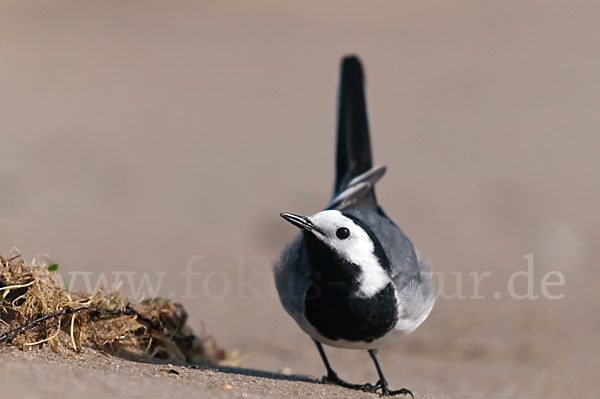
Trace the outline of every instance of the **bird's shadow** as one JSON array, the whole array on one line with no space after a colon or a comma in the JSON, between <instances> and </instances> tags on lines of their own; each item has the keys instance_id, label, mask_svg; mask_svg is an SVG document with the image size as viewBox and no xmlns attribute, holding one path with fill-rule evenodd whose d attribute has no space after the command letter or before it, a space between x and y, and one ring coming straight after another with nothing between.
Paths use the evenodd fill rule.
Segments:
<instances>
[{"instance_id":1,"label":"bird's shadow","mask_svg":"<svg viewBox=\"0 0 600 399\"><path fill-rule=\"evenodd\" d=\"M322 380L307 376L294 374L285 374L254 369L225 366L216 366L212 367L196 367L199 369L212 370L227 374L234 374L255 377L265 378L275 380L279 380L301 382L305 382L317 384L323 384Z\"/></svg>"},{"instance_id":2,"label":"bird's shadow","mask_svg":"<svg viewBox=\"0 0 600 399\"><path fill-rule=\"evenodd\" d=\"M104 355L110 357L114 357L140 363L168 366L176 366L186 368L190 370L210 370L228 374L234 374L253 377L257 377L275 380L302 382L317 384L323 384L322 379L296 374L286 374L262 370L248 368L228 366L210 365L203 365L193 364L183 361L163 360L159 359L143 360L116 355L116 354L104 351L99 351Z\"/></svg>"}]
</instances>

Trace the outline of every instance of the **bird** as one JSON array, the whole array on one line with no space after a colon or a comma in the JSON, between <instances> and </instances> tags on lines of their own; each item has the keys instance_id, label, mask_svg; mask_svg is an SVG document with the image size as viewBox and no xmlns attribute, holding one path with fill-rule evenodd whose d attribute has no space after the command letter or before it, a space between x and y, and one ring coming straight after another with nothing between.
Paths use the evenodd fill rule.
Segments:
<instances>
[{"instance_id":1,"label":"bird","mask_svg":"<svg viewBox=\"0 0 600 399\"><path fill-rule=\"evenodd\" d=\"M368 392L378 392L382 395L414 395L407 388L391 390L377 359L378 349L412 332L425 321L434 306L436 294L430 265L419 257L410 240L386 214L377 202L374 186L386 172L386 166L373 167L362 64L356 54L342 57L340 68L335 182L331 198L325 209L310 216L284 212L279 216L301 230L295 239L286 246L273 266L275 284L282 306L302 330L312 338L326 369L322 382ZM378 374L378 381L374 384L353 384L341 379L330 365L322 344L334 347L368 351Z\"/></svg>"}]
</instances>

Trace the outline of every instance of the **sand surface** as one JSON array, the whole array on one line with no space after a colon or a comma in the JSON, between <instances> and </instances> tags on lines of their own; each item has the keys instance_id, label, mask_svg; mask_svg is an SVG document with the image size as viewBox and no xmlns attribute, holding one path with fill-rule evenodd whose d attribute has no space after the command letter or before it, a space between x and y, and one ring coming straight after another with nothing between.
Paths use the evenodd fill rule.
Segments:
<instances>
[{"instance_id":1,"label":"sand surface","mask_svg":"<svg viewBox=\"0 0 600 399\"><path fill-rule=\"evenodd\" d=\"M113 1L4 1L0 2L0 252L6 256L14 245L29 258L45 253L60 264L59 272L73 289L112 286L115 278L122 293L138 299L161 294L186 305L192 326L198 333L213 334L223 347L241 352L243 372L184 369L177 376L162 371L163 365L135 364L89 351L71 356L1 349L0 364L1 398L212 397L370 397L338 388L280 378L282 370L318 379L324 370L313 344L283 311L275 293L270 268L283 246L296 232L277 215L281 210L310 215L326 204L332 182L336 92L339 57L349 52L360 54L365 65L375 161L389 167L378 187L378 199L440 276L446 295L461 291L462 297L442 295L427 322L409 337L381 351L380 360L393 388L408 387L419 398L597 398L600 391L599 307L600 163L599 3L594 1L420 1L333 2ZM343 378L356 382L375 381L375 372L365 352L327 349L333 366ZM510 296L509 283L512 274L527 270L527 259L533 259L532 300ZM548 288L551 299L541 289L545 275L559 271L566 283ZM530 287L523 276L516 278L515 292L522 295ZM470 273L489 273L476 292Z\"/></svg>"}]
</instances>

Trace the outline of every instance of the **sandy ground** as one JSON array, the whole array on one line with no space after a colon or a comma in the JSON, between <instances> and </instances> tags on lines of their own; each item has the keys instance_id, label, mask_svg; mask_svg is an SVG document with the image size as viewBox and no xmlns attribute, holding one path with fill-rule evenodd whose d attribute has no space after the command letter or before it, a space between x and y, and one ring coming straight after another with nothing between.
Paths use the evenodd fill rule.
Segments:
<instances>
[{"instance_id":1,"label":"sandy ground","mask_svg":"<svg viewBox=\"0 0 600 399\"><path fill-rule=\"evenodd\" d=\"M281 380L277 374L284 370L318 379L324 370L313 344L281 310L269 271L281 248L296 234L277 214L282 211L311 214L326 204L332 180L338 59L349 51L359 54L365 63L375 160L388 166L388 173L378 186L379 201L433 265L445 295L461 291L462 297L442 295L427 322L410 337L381 351L380 360L393 388L408 387L420 398L597 398L600 387L598 260L600 235L599 134L600 6L595 1L501 1L306 2L296 5L280 2L42 1L21 0L0 2L0 251L6 255L14 245L29 257L47 252L73 289L107 285L120 276L120 291L133 297L168 296L186 305L194 330L214 335L223 347L239 350L250 373L183 369L178 376L159 371L165 366L130 363L90 352L66 358L41 352L1 351L2 398L131 397L352 397L349 392L308 382ZM367 353L326 349L341 377L359 382L376 380ZM532 300L509 295L510 275L527 269L527 254L533 254ZM545 275L559 271L566 283L548 288L553 300L541 290ZM471 273L489 273L476 292ZM515 279L518 295L529 289L524 276Z\"/></svg>"},{"instance_id":2,"label":"sandy ground","mask_svg":"<svg viewBox=\"0 0 600 399\"><path fill-rule=\"evenodd\" d=\"M3 351L0 366L4 381L16 381L9 391L10 397L37 398L57 397L70 398L105 398L113 395L122 398L166 397L246 398L311 397L320 398L341 397L363 398L375 396L364 393L350 393L343 388L326 386L313 379L301 376L293 376L247 369L197 369L169 364L145 364L129 362L92 351L66 358L48 351L37 351L21 352L11 350ZM43 383L52 378L52 384ZM31 383L38 380L39 384Z\"/></svg>"}]
</instances>

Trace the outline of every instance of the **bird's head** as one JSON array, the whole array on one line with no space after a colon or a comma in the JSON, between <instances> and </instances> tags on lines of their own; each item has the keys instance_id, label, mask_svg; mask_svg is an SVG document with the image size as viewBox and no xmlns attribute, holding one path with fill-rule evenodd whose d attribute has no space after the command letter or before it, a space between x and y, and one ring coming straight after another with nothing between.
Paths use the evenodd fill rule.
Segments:
<instances>
[{"instance_id":1,"label":"bird's head","mask_svg":"<svg viewBox=\"0 0 600 399\"><path fill-rule=\"evenodd\" d=\"M302 230L307 244L306 246L311 263L318 263L322 272L327 272L327 269L336 268L340 262L332 261L332 259L338 259L343 263L354 267L358 272L356 276L359 284L359 296L371 296L377 293L389 283L390 279L386 271L389 266L389 262L377 237L365 224L355 217L337 210L325 210L308 217L287 213L280 214L284 219Z\"/></svg>"},{"instance_id":2,"label":"bird's head","mask_svg":"<svg viewBox=\"0 0 600 399\"><path fill-rule=\"evenodd\" d=\"M353 220L339 211L335 210L325 210L308 217L298 215L290 213L282 213L280 214L284 219L315 238L336 252L341 256L349 260L361 258L368 254L373 252L373 243L367 232Z\"/></svg>"}]
</instances>

